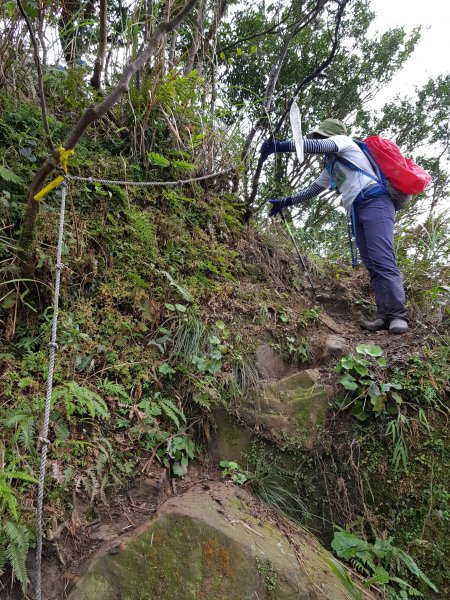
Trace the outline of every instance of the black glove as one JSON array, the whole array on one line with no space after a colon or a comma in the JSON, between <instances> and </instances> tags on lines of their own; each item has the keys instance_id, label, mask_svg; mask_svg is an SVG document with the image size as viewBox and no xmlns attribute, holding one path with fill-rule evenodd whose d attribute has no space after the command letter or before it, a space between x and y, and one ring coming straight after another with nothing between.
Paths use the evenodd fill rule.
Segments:
<instances>
[{"instance_id":1,"label":"black glove","mask_svg":"<svg viewBox=\"0 0 450 600\"><path fill-rule=\"evenodd\" d=\"M260 150L260 155L262 160L265 161L269 155L276 152L276 141L272 139L266 139L262 144Z\"/></svg>"},{"instance_id":2,"label":"black glove","mask_svg":"<svg viewBox=\"0 0 450 600\"><path fill-rule=\"evenodd\" d=\"M269 217L274 217L279 214L281 210L285 207L293 205L292 204L292 200L289 196L288 198L276 199L269 199L268 202L272 204L272 206L269 212Z\"/></svg>"}]
</instances>

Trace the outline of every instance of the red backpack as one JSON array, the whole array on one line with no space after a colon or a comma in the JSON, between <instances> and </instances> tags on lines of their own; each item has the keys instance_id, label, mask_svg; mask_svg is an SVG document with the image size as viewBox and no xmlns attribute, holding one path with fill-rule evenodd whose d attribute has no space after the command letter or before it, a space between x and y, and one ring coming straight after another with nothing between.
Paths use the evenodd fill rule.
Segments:
<instances>
[{"instance_id":1,"label":"red backpack","mask_svg":"<svg viewBox=\"0 0 450 600\"><path fill-rule=\"evenodd\" d=\"M418 194L424 190L433 178L426 171L410 159L404 157L397 145L392 141L376 136L371 136L364 140L370 153L377 164L381 172L394 188L405 194Z\"/></svg>"},{"instance_id":2,"label":"red backpack","mask_svg":"<svg viewBox=\"0 0 450 600\"><path fill-rule=\"evenodd\" d=\"M430 182L432 178L427 172L410 159L404 157L397 145L392 141L376 136L371 136L362 141L354 140L357 145L365 154L373 168L376 176L361 169L349 161L340 157L335 159L351 169L359 172L376 181L386 190L393 199L397 210L405 207L413 195L422 192Z\"/></svg>"}]
</instances>

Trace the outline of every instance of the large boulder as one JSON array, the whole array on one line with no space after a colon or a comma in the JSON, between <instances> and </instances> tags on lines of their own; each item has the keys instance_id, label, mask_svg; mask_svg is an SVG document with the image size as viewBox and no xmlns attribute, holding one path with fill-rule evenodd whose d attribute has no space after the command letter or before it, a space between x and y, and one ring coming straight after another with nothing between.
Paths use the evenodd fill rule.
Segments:
<instances>
[{"instance_id":1,"label":"large boulder","mask_svg":"<svg viewBox=\"0 0 450 600\"><path fill-rule=\"evenodd\" d=\"M324 599L345 600L347 596L341 584L324 561L328 554L314 537L302 528L262 507L250 494L231 484L217 483L208 486L196 486L184 494L167 500L152 519L125 541L117 540L104 547L92 561L70 595L68 600L206 600L319 600Z\"/></svg>"},{"instance_id":2,"label":"large boulder","mask_svg":"<svg viewBox=\"0 0 450 600\"><path fill-rule=\"evenodd\" d=\"M320 382L320 374L318 370L309 369L294 374L274 382L263 383L257 393L237 409L240 418L249 426L262 435L276 442L284 443L290 441L303 448L312 449L316 440L318 432L326 417L332 392L330 387Z\"/></svg>"}]
</instances>

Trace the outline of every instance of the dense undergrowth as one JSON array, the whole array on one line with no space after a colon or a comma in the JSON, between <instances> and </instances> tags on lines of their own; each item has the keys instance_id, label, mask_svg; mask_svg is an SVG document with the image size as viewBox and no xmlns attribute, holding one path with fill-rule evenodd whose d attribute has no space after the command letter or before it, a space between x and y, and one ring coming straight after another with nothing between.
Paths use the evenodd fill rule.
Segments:
<instances>
[{"instance_id":1,"label":"dense undergrowth","mask_svg":"<svg viewBox=\"0 0 450 600\"><path fill-rule=\"evenodd\" d=\"M176 477L185 474L189 463L207 444L214 427L211 408L240 400L261 378L255 364L255 348L267 339L286 360L299 366L313 363L315 356L308 337L320 328L320 309L307 295L302 274L275 228L262 234L242 222L243 209L229 179L186 186L144 189L87 183L71 185L63 258L64 268L50 432L51 447L45 511L47 520L62 520L70 507L73 493L83 494L92 503L107 502L108 493L123 486L157 460ZM330 544L334 525L344 527L370 544L395 537L395 547L406 549L443 594L448 588L449 529L448 341L443 334L448 313L440 274L416 296L416 314L423 316L423 335L436 334L422 349L395 361L375 362L370 353L346 357L340 364L341 378L347 373L340 403L329 426L322 433L319 455L310 455L291 444L289 469L256 446L248 461L253 488L268 501L320 531L321 538ZM17 257L17 241L29 179L45 152L41 141L39 112L35 106L3 96L0 126L1 197L0 329L3 346L0 355L0 435L2 466L0 478L0 568L9 564L25 590L27 582L24 557L34 538L34 500L40 448L39 436L45 396L51 317L51 297L59 192L47 197L40 208L35 278L23 279ZM161 102L177 102L189 126L190 150L174 150L166 139L168 126L151 116L157 142L139 159L129 151L129 141L103 123L80 143L70 170L91 177L177 180L199 171L217 136L196 123L194 76L170 79L161 90ZM353 282L344 258L331 262L316 258L313 268L319 282ZM392 573L405 580L418 574L393 560ZM356 306L367 303L366 290L358 282L352 296ZM361 574L373 576L371 563L358 557ZM55 136L63 137L66 126L56 119L51 122ZM398 583L390 597L407 598L409 592ZM370 555L375 569L379 558Z\"/></svg>"}]
</instances>

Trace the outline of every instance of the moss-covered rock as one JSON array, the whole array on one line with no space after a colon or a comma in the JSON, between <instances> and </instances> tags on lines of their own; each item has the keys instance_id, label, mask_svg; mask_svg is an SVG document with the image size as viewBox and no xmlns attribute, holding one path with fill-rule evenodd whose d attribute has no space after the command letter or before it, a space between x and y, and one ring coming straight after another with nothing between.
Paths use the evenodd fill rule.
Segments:
<instances>
[{"instance_id":1,"label":"moss-covered rock","mask_svg":"<svg viewBox=\"0 0 450 600\"><path fill-rule=\"evenodd\" d=\"M271 600L316 600L328 598L339 600L347 598L344 589L322 559L328 554L312 536L297 525L283 519L280 526L255 500L251 495L232 485L217 483L210 487L198 486L190 489L186 494L169 499L160 509L155 517L125 541L118 540L104 548L93 560L71 594L69 600L110 600L117 597L126 600L252 600L256 598Z\"/></svg>"},{"instance_id":2,"label":"moss-covered rock","mask_svg":"<svg viewBox=\"0 0 450 600\"><path fill-rule=\"evenodd\" d=\"M290 441L301 447L309 449L313 448L318 432L324 421L329 407L330 391L329 387L320 383L320 375L318 371L309 369L294 374L275 382L262 384L258 393L245 404L238 409L240 417L249 425L255 428L272 440L283 442Z\"/></svg>"}]
</instances>

